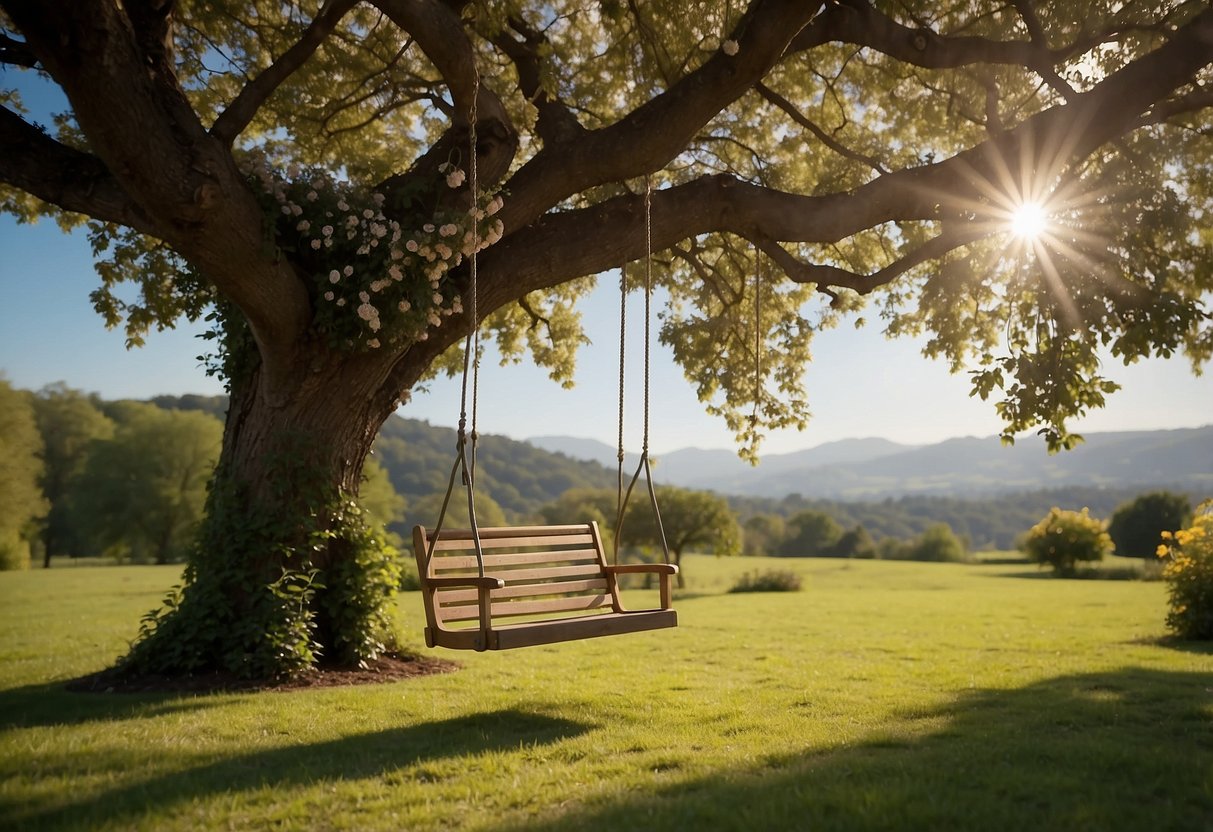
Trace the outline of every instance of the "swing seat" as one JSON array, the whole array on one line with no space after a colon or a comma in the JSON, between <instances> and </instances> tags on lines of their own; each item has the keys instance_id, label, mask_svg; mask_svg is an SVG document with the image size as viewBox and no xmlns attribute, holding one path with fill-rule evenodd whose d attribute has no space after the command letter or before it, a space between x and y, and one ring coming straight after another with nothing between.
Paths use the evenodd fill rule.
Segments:
<instances>
[{"instance_id":1,"label":"swing seat","mask_svg":"<svg viewBox=\"0 0 1213 832\"><path fill-rule=\"evenodd\" d=\"M597 523L573 525L479 528L478 533L483 557L484 577L479 577L474 531L469 529L442 529L435 542L423 525L414 527L413 540L427 620L425 644L453 649L500 650L678 626L676 611L671 608L670 579L679 569L671 564L607 564ZM626 610L619 600L617 575L646 572L660 577L660 609ZM433 541L433 554L427 566L426 559Z\"/></svg>"}]
</instances>

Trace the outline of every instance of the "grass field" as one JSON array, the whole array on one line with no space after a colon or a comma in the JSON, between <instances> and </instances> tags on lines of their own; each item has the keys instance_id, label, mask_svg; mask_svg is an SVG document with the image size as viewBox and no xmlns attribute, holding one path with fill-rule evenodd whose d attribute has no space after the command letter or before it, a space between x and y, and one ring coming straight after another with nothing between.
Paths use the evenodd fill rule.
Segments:
<instances>
[{"instance_id":1,"label":"grass field","mask_svg":"<svg viewBox=\"0 0 1213 832\"><path fill-rule=\"evenodd\" d=\"M773 566L772 561L689 557L679 629L496 654L458 654L458 672L378 685L264 693L120 695L67 693L64 681L110 664L179 572L166 567L101 567L0 574L0 829L339 829L616 830L647 829L1213 830L1213 654L1207 646L1162 643L1166 586L1158 582L1055 580L1016 564L967 565L806 560L773 562L805 575L801 593L726 595L738 574ZM404 593L399 609L408 644L421 650L419 597Z\"/></svg>"}]
</instances>

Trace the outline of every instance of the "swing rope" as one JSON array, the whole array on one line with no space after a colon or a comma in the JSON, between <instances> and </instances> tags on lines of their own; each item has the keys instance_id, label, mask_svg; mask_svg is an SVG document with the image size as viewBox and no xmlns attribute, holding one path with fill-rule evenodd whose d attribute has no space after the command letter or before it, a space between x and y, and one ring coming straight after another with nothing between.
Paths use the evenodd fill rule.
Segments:
<instances>
[{"instance_id":1,"label":"swing rope","mask_svg":"<svg viewBox=\"0 0 1213 832\"><path fill-rule=\"evenodd\" d=\"M644 364L643 440L640 461L625 491L623 487L623 469L624 459L623 434L624 394L624 346L626 327L626 271L621 267L621 314L618 457L619 463L619 490L613 549L613 560L617 564L627 505L640 475L644 473L655 524L665 563L670 563L670 556L652 475L649 457L650 421L651 319L652 267L651 179L646 174L644 201L645 223L645 268L644 291L645 336L643 345Z\"/></svg>"},{"instance_id":2,"label":"swing rope","mask_svg":"<svg viewBox=\"0 0 1213 832\"><path fill-rule=\"evenodd\" d=\"M763 388L762 383L762 310L761 304L762 282L762 251L756 251L754 289L754 308L755 330L754 344L755 374L753 411L750 418L751 428L756 430L759 418Z\"/></svg>"},{"instance_id":3,"label":"swing rope","mask_svg":"<svg viewBox=\"0 0 1213 832\"><path fill-rule=\"evenodd\" d=\"M469 189L471 197L470 215L472 219L472 249L469 265L469 289L468 332L465 340L459 421L457 431L457 452L438 519L426 553L427 570L438 542L458 473L466 492L469 526L475 551L479 578L485 577L484 561L474 503L474 495L477 441L479 352L478 294L479 206L477 139L478 96L480 87L479 69L473 66L473 87L469 111ZM467 430L468 416L468 382L471 375L471 421L470 444Z\"/></svg>"}]
</instances>

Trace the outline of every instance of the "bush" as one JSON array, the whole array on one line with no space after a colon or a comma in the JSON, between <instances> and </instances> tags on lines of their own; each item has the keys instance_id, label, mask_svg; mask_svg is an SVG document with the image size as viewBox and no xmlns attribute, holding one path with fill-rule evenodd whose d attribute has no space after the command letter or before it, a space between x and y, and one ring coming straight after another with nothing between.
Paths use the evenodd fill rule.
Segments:
<instances>
[{"instance_id":1,"label":"bush","mask_svg":"<svg viewBox=\"0 0 1213 832\"><path fill-rule=\"evenodd\" d=\"M912 540L882 539L877 547L876 556L885 560L906 560L930 562L967 562L969 558L967 547L964 541L955 535L950 526L945 523L938 523L930 526L920 535Z\"/></svg>"},{"instance_id":2,"label":"bush","mask_svg":"<svg viewBox=\"0 0 1213 832\"><path fill-rule=\"evenodd\" d=\"M929 527L916 539L911 544L907 559L916 561L937 562L965 562L969 559L967 549L963 541L955 535L950 526L944 523L937 523Z\"/></svg>"},{"instance_id":3,"label":"bush","mask_svg":"<svg viewBox=\"0 0 1213 832\"><path fill-rule=\"evenodd\" d=\"M1116 553L1121 556L1154 559L1163 532L1174 532L1187 526L1192 520L1191 504L1186 496L1165 491L1158 491L1140 495L1134 499L1119 506L1110 518L1108 532L1114 544Z\"/></svg>"},{"instance_id":4,"label":"bush","mask_svg":"<svg viewBox=\"0 0 1213 832\"><path fill-rule=\"evenodd\" d=\"M1078 562L1098 562L1112 551L1113 545L1104 523L1090 516L1086 507L1080 512L1067 511L1054 507L1049 514L1029 531L1024 542L1024 551L1035 562L1052 565L1057 575L1073 576Z\"/></svg>"},{"instance_id":5,"label":"bush","mask_svg":"<svg viewBox=\"0 0 1213 832\"><path fill-rule=\"evenodd\" d=\"M1197 515L1189 528L1164 536L1166 541L1159 549L1159 555L1167 559L1163 574L1169 590L1169 611L1166 618L1167 626L1183 639L1213 640L1213 501L1206 501L1198 510Z\"/></svg>"},{"instance_id":6,"label":"bush","mask_svg":"<svg viewBox=\"0 0 1213 832\"><path fill-rule=\"evenodd\" d=\"M802 581L800 576L791 570L769 570L764 572L745 573L730 589L729 593L756 592L793 592L802 590Z\"/></svg>"},{"instance_id":7,"label":"bush","mask_svg":"<svg viewBox=\"0 0 1213 832\"><path fill-rule=\"evenodd\" d=\"M30 568L30 550L28 542L21 539L13 533L0 538L0 571L24 570Z\"/></svg>"}]
</instances>

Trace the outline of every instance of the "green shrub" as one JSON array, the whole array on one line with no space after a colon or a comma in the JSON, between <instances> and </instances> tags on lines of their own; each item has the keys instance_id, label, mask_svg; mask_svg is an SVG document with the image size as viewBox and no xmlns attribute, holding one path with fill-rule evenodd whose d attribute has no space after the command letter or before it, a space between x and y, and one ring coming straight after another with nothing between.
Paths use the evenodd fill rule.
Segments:
<instances>
[{"instance_id":1,"label":"green shrub","mask_svg":"<svg viewBox=\"0 0 1213 832\"><path fill-rule=\"evenodd\" d=\"M0 538L0 571L24 570L30 568L30 550L28 542L13 534Z\"/></svg>"},{"instance_id":2,"label":"green shrub","mask_svg":"<svg viewBox=\"0 0 1213 832\"><path fill-rule=\"evenodd\" d=\"M729 593L756 592L793 592L802 590L802 581L800 576L791 570L768 570L764 572L748 572L742 575L730 589Z\"/></svg>"},{"instance_id":3,"label":"green shrub","mask_svg":"<svg viewBox=\"0 0 1213 832\"><path fill-rule=\"evenodd\" d=\"M937 562L966 562L969 558L965 543L955 535L950 526L945 523L936 523L927 528L922 534L911 543L907 559L916 561Z\"/></svg>"},{"instance_id":4,"label":"green shrub","mask_svg":"<svg viewBox=\"0 0 1213 832\"><path fill-rule=\"evenodd\" d=\"M412 558L407 556L401 559L401 568L399 586L399 591L419 591L421 586L417 568Z\"/></svg>"},{"instance_id":5,"label":"green shrub","mask_svg":"<svg viewBox=\"0 0 1213 832\"><path fill-rule=\"evenodd\" d=\"M1197 515L1189 528L1164 536L1166 541L1159 549L1159 555L1167 559L1163 574L1169 589L1169 611L1166 618L1167 626L1184 639L1213 640L1213 501L1207 501L1198 510Z\"/></svg>"},{"instance_id":6,"label":"green shrub","mask_svg":"<svg viewBox=\"0 0 1213 832\"><path fill-rule=\"evenodd\" d=\"M1054 507L1049 514L1030 530L1024 540L1024 551L1034 561L1052 566L1058 575L1073 576L1078 562L1098 562L1112 551L1113 545L1104 523L1090 516L1086 507L1079 512L1062 510Z\"/></svg>"}]
</instances>

